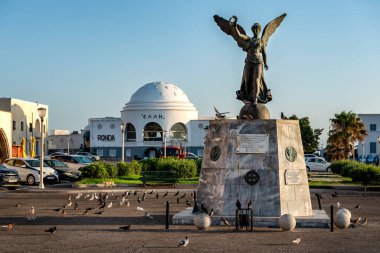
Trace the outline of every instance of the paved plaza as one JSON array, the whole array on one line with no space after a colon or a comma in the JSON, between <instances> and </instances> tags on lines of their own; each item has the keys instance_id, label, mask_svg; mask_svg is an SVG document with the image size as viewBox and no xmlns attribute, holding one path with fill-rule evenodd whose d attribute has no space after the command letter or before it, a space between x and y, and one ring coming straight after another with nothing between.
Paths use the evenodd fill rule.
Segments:
<instances>
[{"instance_id":1,"label":"paved plaza","mask_svg":"<svg viewBox=\"0 0 380 253\"><path fill-rule=\"evenodd\" d=\"M368 223L344 230L335 229L332 234L328 228L297 228L291 232L284 232L279 229L271 228L254 228L253 232L236 232L234 226L214 226L206 230L200 230L190 225L185 226L171 225L169 230L165 230L165 202L169 200L171 216L187 207L186 200L191 200L191 194L195 189L152 189L147 189L138 187L136 188L120 188L108 190L109 196L107 203L113 202L112 208L104 208L102 215L96 214L99 210L99 206L95 200L89 200L92 192L105 193L105 189L83 190L83 194L79 199L75 198L80 190L49 188L40 192L38 189L28 190L22 189L15 191L0 190L0 225L15 223L14 228L9 231L5 228L0 229L0 252L161 252L318 252L379 252L380 248L379 234L380 230L380 193L342 190L311 190L312 205L314 210L319 208L315 195L316 192L322 193L322 206L329 215L330 205L338 203L351 211L353 218L362 217L368 217ZM130 205L117 206L121 196L126 190L132 192L128 199ZM67 194L71 195L73 204L66 208L66 214L60 213L53 210L63 206L67 201ZM32 205L35 209L37 217L35 221L26 220ZM189 236L190 242L186 248L179 248L178 244L185 236ZM153 218L146 217L145 212L137 210L137 206L145 209ZM146 200L138 203L137 198L142 196L147 191ZM44 231L56 225L56 233L49 233ZM293 245L292 241L299 236L301 240L300 245ZM130 230L124 231L118 227L131 224ZM92 207L96 208L83 215L84 210ZM338 192L338 197L330 196L333 192ZM75 201L78 205L78 209L74 210ZM177 198L183 196L179 201L178 205ZM361 208L353 208L359 204ZM168 191L167 197L162 196ZM174 196L179 191L178 195Z\"/></svg>"}]
</instances>

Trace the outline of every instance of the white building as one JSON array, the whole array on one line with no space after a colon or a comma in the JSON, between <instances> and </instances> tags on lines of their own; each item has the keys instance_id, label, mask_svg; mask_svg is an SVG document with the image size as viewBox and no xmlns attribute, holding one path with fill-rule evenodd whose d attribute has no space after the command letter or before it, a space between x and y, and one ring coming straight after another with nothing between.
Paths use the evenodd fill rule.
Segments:
<instances>
[{"instance_id":1,"label":"white building","mask_svg":"<svg viewBox=\"0 0 380 253\"><path fill-rule=\"evenodd\" d=\"M11 135L7 137L10 142L12 147L11 151L8 155L14 157L19 156L19 152L21 147L22 138L25 138L26 144L26 154L29 155L31 154L31 149L32 137L36 138L35 148L35 152L37 156L40 154L40 142L41 136L40 132L41 123L37 109L42 107L46 109L46 115L44 119L43 131L46 135L48 128L48 119L49 121L48 106L40 103L34 102L25 101L13 98L0 98L0 110L10 113L12 119L9 121L2 117L0 124L4 126L9 124L11 128Z\"/></svg>"},{"instance_id":2,"label":"white building","mask_svg":"<svg viewBox=\"0 0 380 253\"><path fill-rule=\"evenodd\" d=\"M125 134L125 156L126 160L130 160L134 158L153 157L158 155L165 142L167 146L180 146L185 150L199 155L203 155L203 139L206 134L210 119L199 119L197 110L194 105L190 102L186 94L174 84L166 82L153 82L145 85L138 89L131 97L130 101L126 104L121 112L121 118L114 118L110 117L89 119L89 125L86 127L90 132L91 153L96 153L104 158L121 158L122 131L120 125L122 123L126 125Z\"/></svg>"},{"instance_id":3,"label":"white building","mask_svg":"<svg viewBox=\"0 0 380 253\"><path fill-rule=\"evenodd\" d=\"M12 135L11 125L12 119L11 114L10 112L2 111L0 109L0 163L1 163L11 155L12 147L11 143Z\"/></svg>"},{"instance_id":4,"label":"white building","mask_svg":"<svg viewBox=\"0 0 380 253\"><path fill-rule=\"evenodd\" d=\"M47 137L48 145L48 153L50 154L56 152L62 152L70 154L74 154L84 149L84 132L74 131L72 133L68 130L53 130L49 131L49 136Z\"/></svg>"},{"instance_id":5,"label":"white building","mask_svg":"<svg viewBox=\"0 0 380 253\"><path fill-rule=\"evenodd\" d=\"M362 155L364 151L364 155L366 158L369 154L370 155L374 158L378 158L380 145L377 139L378 138L380 138L380 114L358 114L358 115L364 124L367 130L368 134L363 143L358 143L357 147L359 147L357 151L358 155Z\"/></svg>"}]
</instances>

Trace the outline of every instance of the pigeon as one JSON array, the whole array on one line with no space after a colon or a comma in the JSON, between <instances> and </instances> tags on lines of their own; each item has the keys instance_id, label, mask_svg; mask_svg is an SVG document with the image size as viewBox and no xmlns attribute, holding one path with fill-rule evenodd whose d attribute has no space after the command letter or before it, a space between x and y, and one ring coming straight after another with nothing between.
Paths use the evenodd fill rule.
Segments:
<instances>
[{"instance_id":1,"label":"pigeon","mask_svg":"<svg viewBox=\"0 0 380 253\"><path fill-rule=\"evenodd\" d=\"M67 198L70 203L71 200L71 195L69 194L67 194Z\"/></svg>"},{"instance_id":2,"label":"pigeon","mask_svg":"<svg viewBox=\"0 0 380 253\"><path fill-rule=\"evenodd\" d=\"M137 199L138 203L141 203L141 200L139 196Z\"/></svg>"},{"instance_id":3,"label":"pigeon","mask_svg":"<svg viewBox=\"0 0 380 253\"><path fill-rule=\"evenodd\" d=\"M155 217L151 216L152 215L146 212L145 213L145 217L147 217L151 219L155 219L153 218Z\"/></svg>"},{"instance_id":4,"label":"pigeon","mask_svg":"<svg viewBox=\"0 0 380 253\"><path fill-rule=\"evenodd\" d=\"M210 218L214 215L214 212L213 207L210 212L208 214Z\"/></svg>"},{"instance_id":5,"label":"pigeon","mask_svg":"<svg viewBox=\"0 0 380 253\"><path fill-rule=\"evenodd\" d=\"M185 247L189 244L189 240L187 235L185 238L185 239L180 241L178 245L178 247Z\"/></svg>"},{"instance_id":6,"label":"pigeon","mask_svg":"<svg viewBox=\"0 0 380 253\"><path fill-rule=\"evenodd\" d=\"M181 203L180 202L180 198L178 196L177 200L177 204Z\"/></svg>"},{"instance_id":7,"label":"pigeon","mask_svg":"<svg viewBox=\"0 0 380 253\"><path fill-rule=\"evenodd\" d=\"M185 198L186 194L185 192L180 198L182 199Z\"/></svg>"},{"instance_id":8,"label":"pigeon","mask_svg":"<svg viewBox=\"0 0 380 253\"><path fill-rule=\"evenodd\" d=\"M144 201L145 201L146 195L146 193L144 193L141 200Z\"/></svg>"},{"instance_id":9,"label":"pigeon","mask_svg":"<svg viewBox=\"0 0 380 253\"><path fill-rule=\"evenodd\" d=\"M34 207L32 206L29 210L29 216L27 218L28 221L34 221L36 220L36 216Z\"/></svg>"},{"instance_id":10,"label":"pigeon","mask_svg":"<svg viewBox=\"0 0 380 253\"><path fill-rule=\"evenodd\" d=\"M239 198L236 203L236 206L239 211L241 208L241 201L240 203Z\"/></svg>"},{"instance_id":11,"label":"pigeon","mask_svg":"<svg viewBox=\"0 0 380 253\"><path fill-rule=\"evenodd\" d=\"M106 207L106 203L104 201L103 205L100 206L99 209L102 209Z\"/></svg>"},{"instance_id":12,"label":"pigeon","mask_svg":"<svg viewBox=\"0 0 380 253\"><path fill-rule=\"evenodd\" d=\"M77 202L75 202L74 205L74 210L77 210L78 208L79 207Z\"/></svg>"},{"instance_id":13,"label":"pigeon","mask_svg":"<svg viewBox=\"0 0 380 253\"><path fill-rule=\"evenodd\" d=\"M7 231L10 231L14 228L15 224L16 223L11 223L3 226L2 227L7 229Z\"/></svg>"},{"instance_id":14,"label":"pigeon","mask_svg":"<svg viewBox=\"0 0 380 253\"><path fill-rule=\"evenodd\" d=\"M225 226L230 225L232 225L223 217L221 217L221 219Z\"/></svg>"},{"instance_id":15,"label":"pigeon","mask_svg":"<svg viewBox=\"0 0 380 253\"><path fill-rule=\"evenodd\" d=\"M79 192L75 198L75 199L79 199L82 195L82 192Z\"/></svg>"},{"instance_id":16,"label":"pigeon","mask_svg":"<svg viewBox=\"0 0 380 253\"><path fill-rule=\"evenodd\" d=\"M336 208L339 209L341 205L340 202L337 202L336 204Z\"/></svg>"},{"instance_id":17,"label":"pigeon","mask_svg":"<svg viewBox=\"0 0 380 253\"><path fill-rule=\"evenodd\" d=\"M95 199L94 193L90 198L89 200L91 201Z\"/></svg>"},{"instance_id":18,"label":"pigeon","mask_svg":"<svg viewBox=\"0 0 380 253\"><path fill-rule=\"evenodd\" d=\"M66 206L69 207L73 204L71 203L73 202L69 201Z\"/></svg>"},{"instance_id":19,"label":"pigeon","mask_svg":"<svg viewBox=\"0 0 380 253\"><path fill-rule=\"evenodd\" d=\"M186 200L186 205L190 207L192 206L192 205L189 200Z\"/></svg>"},{"instance_id":20,"label":"pigeon","mask_svg":"<svg viewBox=\"0 0 380 253\"><path fill-rule=\"evenodd\" d=\"M52 210L55 211L59 213L62 213L62 210L65 208L57 208Z\"/></svg>"},{"instance_id":21,"label":"pigeon","mask_svg":"<svg viewBox=\"0 0 380 253\"><path fill-rule=\"evenodd\" d=\"M248 209L252 209L252 201L251 199L248 203Z\"/></svg>"},{"instance_id":22,"label":"pigeon","mask_svg":"<svg viewBox=\"0 0 380 253\"><path fill-rule=\"evenodd\" d=\"M354 219L350 219L350 222L356 224L360 222L361 221L361 217Z\"/></svg>"},{"instance_id":23,"label":"pigeon","mask_svg":"<svg viewBox=\"0 0 380 253\"><path fill-rule=\"evenodd\" d=\"M178 191L173 195L176 196L179 194L179 191Z\"/></svg>"},{"instance_id":24,"label":"pigeon","mask_svg":"<svg viewBox=\"0 0 380 253\"><path fill-rule=\"evenodd\" d=\"M153 195L154 193L154 191L152 189L151 192L148 194Z\"/></svg>"},{"instance_id":25,"label":"pigeon","mask_svg":"<svg viewBox=\"0 0 380 253\"><path fill-rule=\"evenodd\" d=\"M281 112L281 119L285 120L289 119L289 118L285 116L283 112Z\"/></svg>"},{"instance_id":26,"label":"pigeon","mask_svg":"<svg viewBox=\"0 0 380 253\"><path fill-rule=\"evenodd\" d=\"M129 230L131 225L129 223L128 225L119 227L120 230Z\"/></svg>"},{"instance_id":27,"label":"pigeon","mask_svg":"<svg viewBox=\"0 0 380 253\"><path fill-rule=\"evenodd\" d=\"M45 232L54 233L55 233L57 229L55 225L54 227L48 228L50 229L45 230Z\"/></svg>"},{"instance_id":28,"label":"pigeon","mask_svg":"<svg viewBox=\"0 0 380 253\"><path fill-rule=\"evenodd\" d=\"M356 209L360 208L361 205L359 204L356 206L355 207Z\"/></svg>"},{"instance_id":29,"label":"pigeon","mask_svg":"<svg viewBox=\"0 0 380 253\"><path fill-rule=\"evenodd\" d=\"M338 197L337 194L332 193L331 196L334 197Z\"/></svg>"},{"instance_id":30,"label":"pigeon","mask_svg":"<svg viewBox=\"0 0 380 253\"><path fill-rule=\"evenodd\" d=\"M230 112L225 112L221 113L217 110L215 106L214 105L214 109L216 114L215 115L217 119L224 119L225 118L225 114L229 113Z\"/></svg>"},{"instance_id":31,"label":"pigeon","mask_svg":"<svg viewBox=\"0 0 380 253\"><path fill-rule=\"evenodd\" d=\"M156 197L157 200L159 198L159 194L157 192Z\"/></svg>"},{"instance_id":32,"label":"pigeon","mask_svg":"<svg viewBox=\"0 0 380 253\"><path fill-rule=\"evenodd\" d=\"M95 208L90 208L92 207L88 208L81 214L83 215L87 215L89 212L90 211L94 209Z\"/></svg>"},{"instance_id":33,"label":"pigeon","mask_svg":"<svg viewBox=\"0 0 380 253\"><path fill-rule=\"evenodd\" d=\"M130 202L128 200L126 203L127 208L128 207L130 206Z\"/></svg>"},{"instance_id":34,"label":"pigeon","mask_svg":"<svg viewBox=\"0 0 380 253\"><path fill-rule=\"evenodd\" d=\"M94 214L99 215L103 215L101 214L105 211L99 211L94 213Z\"/></svg>"},{"instance_id":35,"label":"pigeon","mask_svg":"<svg viewBox=\"0 0 380 253\"><path fill-rule=\"evenodd\" d=\"M137 209L139 211L145 211L145 209L141 207L138 206Z\"/></svg>"},{"instance_id":36,"label":"pigeon","mask_svg":"<svg viewBox=\"0 0 380 253\"><path fill-rule=\"evenodd\" d=\"M300 243L301 239L298 235L297 239L293 240L292 242L294 245L298 245Z\"/></svg>"},{"instance_id":37,"label":"pigeon","mask_svg":"<svg viewBox=\"0 0 380 253\"><path fill-rule=\"evenodd\" d=\"M362 220L361 225L366 225L368 221L369 220L365 217L363 221Z\"/></svg>"},{"instance_id":38,"label":"pigeon","mask_svg":"<svg viewBox=\"0 0 380 253\"><path fill-rule=\"evenodd\" d=\"M20 208L22 206L20 205L22 204L18 203L13 207Z\"/></svg>"},{"instance_id":39,"label":"pigeon","mask_svg":"<svg viewBox=\"0 0 380 253\"><path fill-rule=\"evenodd\" d=\"M165 197L168 195L168 191L166 191L166 193L162 196Z\"/></svg>"},{"instance_id":40,"label":"pigeon","mask_svg":"<svg viewBox=\"0 0 380 253\"><path fill-rule=\"evenodd\" d=\"M111 208L112 206L112 201L105 207L107 208Z\"/></svg>"},{"instance_id":41,"label":"pigeon","mask_svg":"<svg viewBox=\"0 0 380 253\"><path fill-rule=\"evenodd\" d=\"M134 191L134 195L137 195L137 191Z\"/></svg>"},{"instance_id":42,"label":"pigeon","mask_svg":"<svg viewBox=\"0 0 380 253\"><path fill-rule=\"evenodd\" d=\"M85 195L84 199L86 199L90 197L90 195L88 194L86 195Z\"/></svg>"}]
</instances>

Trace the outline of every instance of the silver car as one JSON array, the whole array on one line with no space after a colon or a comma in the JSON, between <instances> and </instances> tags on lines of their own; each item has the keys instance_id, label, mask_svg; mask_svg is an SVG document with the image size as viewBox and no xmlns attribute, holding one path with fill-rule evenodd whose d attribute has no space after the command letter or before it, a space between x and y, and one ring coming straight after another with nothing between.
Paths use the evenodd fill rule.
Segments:
<instances>
[{"instance_id":1,"label":"silver car","mask_svg":"<svg viewBox=\"0 0 380 253\"><path fill-rule=\"evenodd\" d=\"M92 163L92 161L87 157L79 155L53 155L49 157L52 159L58 160L66 164L70 169L74 169L78 170L78 169L86 166Z\"/></svg>"}]
</instances>

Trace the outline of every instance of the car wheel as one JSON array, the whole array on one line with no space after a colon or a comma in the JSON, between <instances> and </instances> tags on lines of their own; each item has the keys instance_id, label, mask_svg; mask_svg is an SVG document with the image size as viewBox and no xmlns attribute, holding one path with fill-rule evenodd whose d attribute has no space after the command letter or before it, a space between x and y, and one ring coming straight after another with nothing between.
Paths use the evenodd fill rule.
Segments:
<instances>
[{"instance_id":1,"label":"car wheel","mask_svg":"<svg viewBox=\"0 0 380 253\"><path fill-rule=\"evenodd\" d=\"M30 185L34 185L35 183L35 179L33 175L28 175L27 178L27 184Z\"/></svg>"},{"instance_id":2,"label":"car wheel","mask_svg":"<svg viewBox=\"0 0 380 253\"><path fill-rule=\"evenodd\" d=\"M309 172L311 171L310 168L310 167L307 166L306 168L308 173Z\"/></svg>"}]
</instances>

